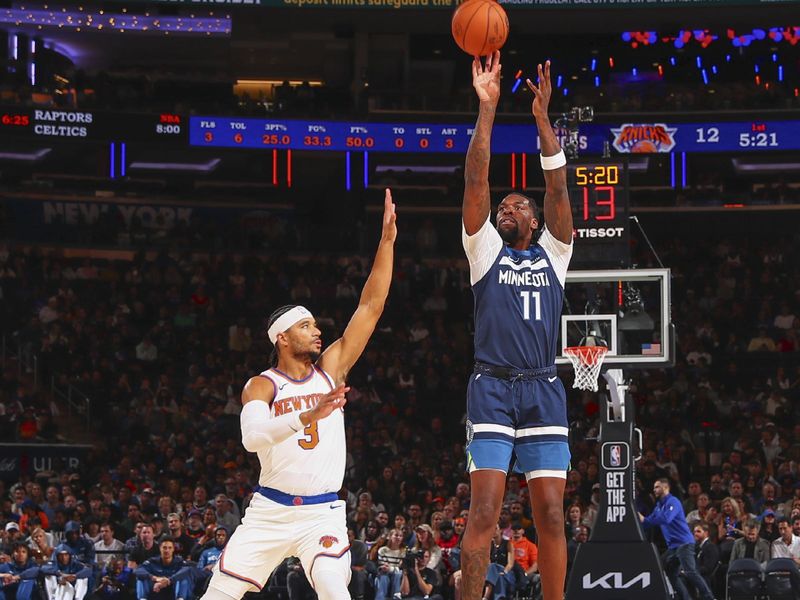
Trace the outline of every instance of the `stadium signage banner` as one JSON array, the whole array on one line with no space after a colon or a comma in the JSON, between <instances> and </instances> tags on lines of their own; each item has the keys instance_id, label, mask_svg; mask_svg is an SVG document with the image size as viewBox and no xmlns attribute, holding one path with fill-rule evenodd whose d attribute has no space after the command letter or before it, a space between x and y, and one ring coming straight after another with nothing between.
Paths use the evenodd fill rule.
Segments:
<instances>
[{"instance_id":1,"label":"stadium signage banner","mask_svg":"<svg viewBox=\"0 0 800 600\"><path fill-rule=\"evenodd\" d=\"M14 482L19 480L20 476L25 475L36 477L38 473L47 472L73 472L79 469L84 463L88 453L92 446L88 445L56 444L20 444L0 444L0 479L7 482Z\"/></svg>"},{"instance_id":2,"label":"stadium signage banner","mask_svg":"<svg viewBox=\"0 0 800 600\"><path fill-rule=\"evenodd\" d=\"M462 0L140 0L155 4L167 4L191 6L223 7L250 6L303 8L362 8L385 9L440 9L451 8L460 4ZM787 4L796 0L498 0L500 4L516 7L543 9L557 9L568 8L575 9L598 8L649 8L678 7L682 8L738 5L747 6Z\"/></svg>"},{"instance_id":3,"label":"stadium signage banner","mask_svg":"<svg viewBox=\"0 0 800 600\"><path fill-rule=\"evenodd\" d=\"M0 199L0 204L15 226L5 233L8 237L21 241L49 242L72 238L83 230L99 230L118 233L154 232L168 232L179 226L197 228L208 226L219 227L233 227L244 235L260 236L271 227L275 217L279 219L289 213L288 209L259 209L247 204L190 205L175 203L150 204L141 202L119 200L73 199L69 200L7 197Z\"/></svg>"}]
</instances>

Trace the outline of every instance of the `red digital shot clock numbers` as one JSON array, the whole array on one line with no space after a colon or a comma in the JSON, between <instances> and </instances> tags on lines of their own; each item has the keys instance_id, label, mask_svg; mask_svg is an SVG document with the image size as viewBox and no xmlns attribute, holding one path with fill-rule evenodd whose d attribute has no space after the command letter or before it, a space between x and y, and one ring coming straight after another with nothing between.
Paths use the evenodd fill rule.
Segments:
<instances>
[{"instance_id":1,"label":"red digital shot clock numbers","mask_svg":"<svg viewBox=\"0 0 800 600\"><path fill-rule=\"evenodd\" d=\"M573 216L575 246L572 264L576 266L609 267L621 267L629 264L629 250L628 181L626 164L619 162L599 162L586 162L570 164L568 168L568 183Z\"/></svg>"}]
</instances>

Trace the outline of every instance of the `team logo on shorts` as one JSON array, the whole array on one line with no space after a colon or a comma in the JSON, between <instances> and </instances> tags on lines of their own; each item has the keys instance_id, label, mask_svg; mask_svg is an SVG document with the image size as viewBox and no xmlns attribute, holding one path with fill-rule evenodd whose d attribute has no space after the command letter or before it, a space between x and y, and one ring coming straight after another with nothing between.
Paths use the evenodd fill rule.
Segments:
<instances>
[{"instance_id":1,"label":"team logo on shorts","mask_svg":"<svg viewBox=\"0 0 800 600\"><path fill-rule=\"evenodd\" d=\"M466 439L467 445L471 444L474 435L474 431L472 422L470 420L466 420Z\"/></svg>"},{"instance_id":2,"label":"team logo on shorts","mask_svg":"<svg viewBox=\"0 0 800 600\"><path fill-rule=\"evenodd\" d=\"M338 543L338 538L331 536L323 536L319 541L320 545L327 549L332 547L334 544Z\"/></svg>"},{"instance_id":3,"label":"team logo on shorts","mask_svg":"<svg viewBox=\"0 0 800 600\"><path fill-rule=\"evenodd\" d=\"M645 124L622 124L619 128L612 128L611 132L616 136L612 143L614 148L621 153L668 153L674 148L676 143L674 138L677 128L669 127L665 123Z\"/></svg>"}]
</instances>

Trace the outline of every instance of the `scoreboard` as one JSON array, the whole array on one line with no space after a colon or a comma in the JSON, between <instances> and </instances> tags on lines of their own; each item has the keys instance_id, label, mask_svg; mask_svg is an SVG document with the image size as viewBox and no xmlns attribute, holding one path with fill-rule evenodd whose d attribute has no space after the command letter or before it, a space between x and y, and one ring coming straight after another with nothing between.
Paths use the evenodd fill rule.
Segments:
<instances>
[{"instance_id":1,"label":"scoreboard","mask_svg":"<svg viewBox=\"0 0 800 600\"><path fill-rule=\"evenodd\" d=\"M184 145L188 145L188 128L185 116L171 113L143 114L139 113L119 113L100 111L86 111L51 108L21 107L0 108L0 136L9 135L33 139L50 140L120 141L145 142L176 142Z\"/></svg>"},{"instance_id":2,"label":"scoreboard","mask_svg":"<svg viewBox=\"0 0 800 600\"><path fill-rule=\"evenodd\" d=\"M0 107L0 139L6 136L39 140L146 142L187 147L383 152L390 153L466 153L474 127L473 123L410 122L365 122L199 116L163 113L154 114L30 107ZM676 123L654 120L649 122L597 123L581 123L578 136L578 151L585 156L602 156L607 147L616 155L640 153L797 151L800 147L800 120L741 121ZM492 151L497 154L538 153L538 133L533 122L495 124L492 135Z\"/></svg>"},{"instance_id":3,"label":"scoreboard","mask_svg":"<svg viewBox=\"0 0 800 600\"><path fill-rule=\"evenodd\" d=\"M388 123L220 117L190 117L189 141L192 146L271 149L440 153L465 154L475 125L462 123ZM723 152L800 150L800 121L781 121L696 122L692 123L638 122L621 123L617 125L593 123L581 125L579 133L579 149L582 154L602 155L607 143L618 154L686 152ZM496 153L535 153L539 151L537 129L532 124L495 124L492 133L492 151Z\"/></svg>"}]
</instances>

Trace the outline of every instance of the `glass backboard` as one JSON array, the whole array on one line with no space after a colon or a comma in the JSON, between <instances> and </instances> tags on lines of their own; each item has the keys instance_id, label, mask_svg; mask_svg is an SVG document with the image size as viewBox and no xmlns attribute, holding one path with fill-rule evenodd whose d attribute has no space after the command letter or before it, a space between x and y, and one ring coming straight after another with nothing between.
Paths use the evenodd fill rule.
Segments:
<instances>
[{"instance_id":1,"label":"glass backboard","mask_svg":"<svg viewBox=\"0 0 800 600\"><path fill-rule=\"evenodd\" d=\"M674 362L674 340L671 312L670 269L623 269L619 270L600 270L568 271L565 289L565 300L561 320L557 359L556 364L568 364L569 360L562 351L565 347L606 343L609 349L603 365L619 368L641 368L671 366Z\"/></svg>"}]
</instances>

